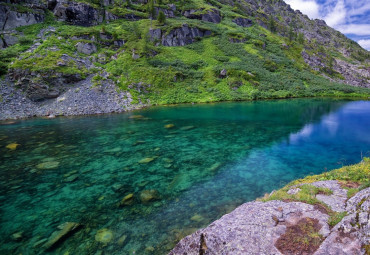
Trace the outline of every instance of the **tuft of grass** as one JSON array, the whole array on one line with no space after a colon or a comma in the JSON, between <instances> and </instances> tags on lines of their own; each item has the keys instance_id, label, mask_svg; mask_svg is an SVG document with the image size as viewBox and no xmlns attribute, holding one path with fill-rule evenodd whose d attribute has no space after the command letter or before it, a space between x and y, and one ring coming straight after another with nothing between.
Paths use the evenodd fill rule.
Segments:
<instances>
[{"instance_id":1,"label":"tuft of grass","mask_svg":"<svg viewBox=\"0 0 370 255\"><path fill-rule=\"evenodd\" d=\"M347 214L346 212L338 212L336 213L332 213L329 218L328 223L330 227L333 227L341 221Z\"/></svg>"}]
</instances>

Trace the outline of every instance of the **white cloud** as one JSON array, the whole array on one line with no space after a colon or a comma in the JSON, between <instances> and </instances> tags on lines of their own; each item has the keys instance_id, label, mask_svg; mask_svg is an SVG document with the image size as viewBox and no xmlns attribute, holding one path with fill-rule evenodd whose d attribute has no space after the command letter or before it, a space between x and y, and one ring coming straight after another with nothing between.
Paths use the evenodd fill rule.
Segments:
<instances>
[{"instance_id":1,"label":"white cloud","mask_svg":"<svg viewBox=\"0 0 370 255\"><path fill-rule=\"evenodd\" d=\"M370 24L350 24L346 25L341 25L336 27L339 31L345 34L351 34L355 35L362 36L370 35Z\"/></svg>"},{"instance_id":2,"label":"white cloud","mask_svg":"<svg viewBox=\"0 0 370 255\"><path fill-rule=\"evenodd\" d=\"M347 13L346 7L343 0L339 0L336 4L334 8L328 12L324 19L328 25L335 28L337 25L344 24L346 23L346 19Z\"/></svg>"},{"instance_id":3,"label":"white cloud","mask_svg":"<svg viewBox=\"0 0 370 255\"><path fill-rule=\"evenodd\" d=\"M363 48L369 50L370 52L370 39L362 39L357 42L363 47Z\"/></svg>"},{"instance_id":4,"label":"white cloud","mask_svg":"<svg viewBox=\"0 0 370 255\"><path fill-rule=\"evenodd\" d=\"M312 19L318 18L320 17L319 12L319 6L316 2L315 0L285 0L285 2L291 6L294 10L299 10L303 13L307 15Z\"/></svg>"},{"instance_id":5,"label":"white cloud","mask_svg":"<svg viewBox=\"0 0 370 255\"><path fill-rule=\"evenodd\" d=\"M370 1L369 3L365 3L360 5L361 6L356 6L350 5L349 15L352 16L356 15L360 15L364 14L369 11L370 11Z\"/></svg>"}]
</instances>

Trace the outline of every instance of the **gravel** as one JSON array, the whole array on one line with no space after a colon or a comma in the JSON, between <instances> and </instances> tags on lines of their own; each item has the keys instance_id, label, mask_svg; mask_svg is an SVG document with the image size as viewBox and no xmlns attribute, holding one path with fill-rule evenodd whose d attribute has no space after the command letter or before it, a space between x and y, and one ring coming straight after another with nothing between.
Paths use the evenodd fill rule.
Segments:
<instances>
[{"instance_id":1,"label":"gravel","mask_svg":"<svg viewBox=\"0 0 370 255\"><path fill-rule=\"evenodd\" d=\"M27 118L39 116L61 116L97 114L108 113L117 113L142 108L146 104L132 104L132 99L129 92L122 91L118 91L116 86L111 81L107 80L101 85L97 86L93 86L91 82L91 77L88 78L69 87L65 92L55 99L50 99L39 102L35 102L26 97L24 92L16 88L13 83L6 78L0 81L0 120Z\"/></svg>"}]
</instances>

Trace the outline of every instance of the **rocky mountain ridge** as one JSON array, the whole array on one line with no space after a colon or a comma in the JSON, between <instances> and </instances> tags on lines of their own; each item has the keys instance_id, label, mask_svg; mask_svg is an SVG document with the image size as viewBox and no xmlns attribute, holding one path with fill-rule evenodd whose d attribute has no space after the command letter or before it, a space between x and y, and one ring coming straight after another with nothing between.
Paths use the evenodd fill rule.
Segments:
<instances>
[{"instance_id":1,"label":"rocky mountain ridge","mask_svg":"<svg viewBox=\"0 0 370 255\"><path fill-rule=\"evenodd\" d=\"M107 0L103 1L31 0L26 1L8 0L0 3L0 25L1 29L0 54L2 61L1 72L32 101L54 100L65 93L70 87L92 75L92 86L99 86L107 80L114 84L132 99L133 104L154 104L273 98L332 95L366 95L370 91L341 84L370 88L370 54L356 43L328 26L321 20L311 20L300 12L294 10L282 0L245 0L241 1L221 0L194 1L150 0L127 1ZM156 19L161 13L167 18L163 24Z\"/></svg>"}]
</instances>

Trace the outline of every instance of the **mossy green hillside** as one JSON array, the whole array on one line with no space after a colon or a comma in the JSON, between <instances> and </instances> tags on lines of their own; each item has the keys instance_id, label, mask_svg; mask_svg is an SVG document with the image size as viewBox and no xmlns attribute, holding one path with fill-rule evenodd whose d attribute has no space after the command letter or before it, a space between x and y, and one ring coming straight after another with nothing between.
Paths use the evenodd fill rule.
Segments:
<instances>
[{"instance_id":1,"label":"mossy green hillside","mask_svg":"<svg viewBox=\"0 0 370 255\"><path fill-rule=\"evenodd\" d=\"M318 47L318 42L301 40L298 34L291 32L289 36L283 36L287 28L281 26L277 17L276 32L262 27L257 22L261 17L248 15L241 11L244 7L239 8L224 1L219 2L198 0L187 1L173 2L176 6L176 18L167 18L163 25L150 18L149 3L120 3L116 1L114 5L103 6L97 1L79 1L89 4L95 8L103 8L119 16L124 16L129 13L138 16L141 20L131 21L121 19L91 27L72 26L53 20L52 14L48 12L47 22L17 29L23 32L25 36L20 43L0 51L2 60L1 73L5 74L8 67L46 73L55 71L68 74L77 73L85 77L89 74L96 74L95 81L100 81L101 72L108 72L110 80L114 80L118 87L131 93L135 102L139 101L152 104L168 104L190 102L207 102L231 100L253 100L258 99L323 96L368 97L370 93L368 89L354 87L330 81L319 75L323 72L327 76L340 81L343 77L338 73L333 71L330 64L337 55L348 62L361 58L355 54L345 57L333 46ZM211 31L211 35L198 40L190 45L179 47L163 47L156 41L152 41L149 35L149 29L160 28L165 35L184 24L204 30ZM216 8L222 16L222 22L218 24L182 17L181 11L195 8L201 14ZM328 68L318 71L312 70L305 62L301 54L303 50L311 54L325 53ZM80 58L89 58L97 67L90 70L79 68L72 61L66 65L58 65L63 54ZM57 29L55 34L40 42L40 46L31 53L23 53L32 43L41 29L52 25ZM92 42L97 46L97 52L89 56L76 51L76 42ZM110 34L114 40L124 40L125 44L119 50L99 39L100 33ZM247 28L236 25L232 20L237 17L245 17L253 20L253 26ZM154 2L154 7L166 8L171 1ZM364 54L354 43L353 47L363 58ZM88 40L81 39L71 40L75 37L87 36ZM228 72L226 76L221 76L220 72L224 69ZM234 43L232 39L238 39L241 43ZM134 52L140 58L132 58ZM99 61L102 57L106 60Z\"/></svg>"}]
</instances>

